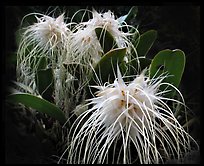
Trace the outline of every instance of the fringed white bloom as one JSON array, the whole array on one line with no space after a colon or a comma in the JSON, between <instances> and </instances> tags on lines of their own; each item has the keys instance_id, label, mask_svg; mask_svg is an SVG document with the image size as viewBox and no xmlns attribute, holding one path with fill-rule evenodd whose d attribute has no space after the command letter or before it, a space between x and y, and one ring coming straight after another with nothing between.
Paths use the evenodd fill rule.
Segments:
<instances>
[{"instance_id":1,"label":"fringed white bloom","mask_svg":"<svg viewBox=\"0 0 204 166\"><path fill-rule=\"evenodd\" d=\"M36 15L37 22L32 25L28 26L24 34L23 38L27 45L33 44L37 46L37 47L45 52L48 52L51 48L51 50L55 48L56 47L60 48L60 47L64 48L66 43L69 30L67 27L67 25L64 21L64 14L61 14L61 15L56 18L55 18L45 15L39 18Z\"/></svg>"},{"instance_id":2,"label":"fringed white bloom","mask_svg":"<svg viewBox=\"0 0 204 166\"><path fill-rule=\"evenodd\" d=\"M89 20L89 21L84 23L84 25L89 26L100 27L108 31L114 38L115 39L118 46L118 47L122 48L125 47L129 48L130 44L130 43L127 37L131 35L131 33L127 32L128 33L123 32L122 29L123 26L119 23L118 19L116 19L113 13L109 10L108 12L102 13L98 13L97 11L93 10L93 19ZM134 28L133 27L129 25L125 25L125 26L130 28L130 27Z\"/></svg>"},{"instance_id":3,"label":"fringed white bloom","mask_svg":"<svg viewBox=\"0 0 204 166\"><path fill-rule=\"evenodd\" d=\"M128 83L125 83L118 68L117 80L116 78L113 84L106 83L102 86L95 86L98 90L95 97L89 100L89 109L83 112L77 119L73 125L69 134L70 140L68 148L67 149L68 155L67 163L132 163L136 162L143 163L158 163L163 162L167 159L174 158L180 159L184 153L191 149L190 141L193 141L197 146L197 144L189 134L184 130L175 117L170 107L166 103L165 101L170 101L182 104L182 102L169 98L163 97L163 94L167 91L159 91L159 87L163 84L162 81L166 76L151 79L145 75L145 70L132 81ZM175 88L179 93L181 95L179 91Z\"/></svg>"},{"instance_id":4,"label":"fringed white bloom","mask_svg":"<svg viewBox=\"0 0 204 166\"><path fill-rule=\"evenodd\" d=\"M48 67L56 68L58 66L62 65L63 60L65 59L66 45L68 44L68 40L69 30L66 23L64 21L64 14L60 15L59 17L55 18L46 15L38 14L43 16L42 17L38 17L35 15L37 22L25 28L25 30L21 37L21 42L20 40L19 48L17 54L17 75L18 81L23 83L35 89L35 75L37 68L39 59L45 56L48 61Z\"/></svg>"},{"instance_id":5,"label":"fringed white bloom","mask_svg":"<svg viewBox=\"0 0 204 166\"><path fill-rule=\"evenodd\" d=\"M90 63L94 65L100 60L103 52L102 48L99 42L95 32L95 28L93 27L87 27L83 29L79 29L76 33L72 33L71 38L70 47L71 55L72 56L68 55L68 61L76 62L77 63L81 63L86 65Z\"/></svg>"},{"instance_id":6,"label":"fringed white bloom","mask_svg":"<svg viewBox=\"0 0 204 166\"><path fill-rule=\"evenodd\" d=\"M128 36L133 35L129 32L125 33L121 30L123 26L130 27L135 29L135 28L129 25L124 25L122 26L111 11L110 11L103 13L99 13L93 9L92 13L92 17L94 17L86 22L82 22L76 25L73 31L72 37L71 38L71 42L70 49L72 52L71 56L71 60L73 60L76 62L87 64L89 65L90 63L94 65L100 60L104 50L102 48L100 44L96 34L95 31L96 28L101 28L105 31L106 30L112 35L115 40L118 47L120 48L127 47L129 51L131 47L133 48L132 44L128 38ZM70 56L69 54L68 61L69 61Z\"/></svg>"}]
</instances>

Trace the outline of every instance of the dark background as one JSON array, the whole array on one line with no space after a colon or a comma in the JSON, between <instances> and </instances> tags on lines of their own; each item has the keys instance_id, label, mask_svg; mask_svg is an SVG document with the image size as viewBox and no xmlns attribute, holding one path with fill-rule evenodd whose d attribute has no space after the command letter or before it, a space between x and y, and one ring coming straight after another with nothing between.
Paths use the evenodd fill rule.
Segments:
<instances>
[{"instance_id":1,"label":"dark background","mask_svg":"<svg viewBox=\"0 0 204 166\"><path fill-rule=\"evenodd\" d=\"M186 104L193 112L195 116L200 117L200 46L200 6L192 5L185 5L160 6L138 6L139 12L136 19L131 20L131 24L135 25L139 24L139 30L141 34L147 30L154 29L158 31L158 37L148 55L151 58L155 56L159 51L167 48L172 49L180 49L184 51L186 56L186 65L180 88L184 96ZM50 155L55 154L55 150L51 143L45 143L37 138L34 131L30 125L32 125L32 118L28 116L23 116L17 112L8 109L6 104L3 103L3 125L5 128L5 163L50 163L54 162L49 157ZM2 82L5 88L3 88L3 95L7 95L7 87L11 84L11 80L15 80L15 61L14 54L17 48L15 41L15 33L19 26L22 18L27 14L31 12L38 12L45 13L49 6L5 6L4 10L5 32L4 34L5 44L3 51L4 56L2 61L4 68L2 75ZM95 9L103 12L109 9L118 17L127 13L132 6L94 6ZM198 120L191 128L191 134L200 144L200 124ZM66 6L60 7L61 11L66 11L66 15L70 16L76 11L81 8L86 8L86 6ZM198 158L194 158L195 162L199 163Z\"/></svg>"}]
</instances>

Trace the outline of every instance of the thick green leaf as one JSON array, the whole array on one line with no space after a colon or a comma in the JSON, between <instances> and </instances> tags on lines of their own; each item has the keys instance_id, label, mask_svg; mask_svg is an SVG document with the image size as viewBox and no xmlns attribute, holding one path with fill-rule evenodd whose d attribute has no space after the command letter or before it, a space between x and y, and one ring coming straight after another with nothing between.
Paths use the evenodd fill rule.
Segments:
<instances>
[{"instance_id":1,"label":"thick green leaf","mask_svg":"<svg viewBox=\"0 0 204 166\"><path fill-rule=\"evenodd\" d=\"M128 66L125 62L123 62L119 64L119 68L122 75L124 76L125 75L129 75L129 71Z\"/></svg>"},{"instance_id":2,"label":"thick green leaf","mask_svg":"<svg viewBox=\"0 0 204 166\"><path fill-rule=\"evenodd\" d=\"M112 49L117 48L117 45L114 38L113 37L108 31L102 28L96 28L95 31L97 36L102 48L103 48L104 54L111 50Z\"/></svg>"},{"instance_id":3,"label":"thick green leaf","mask_svg":"<svg viewBox=\"0 0 204 166\"><path fill-rule=\"evenodd\" d=\"M146 68L147 67L151 64L151 59L141 57L137 60L138 59L134 59L127 64L129 67L129 75L132 75L141 74L137 72L139 72ZM138 62L139 60L139 64L138 66Z\"/></svg>"},{"instance_id":4,"label":"thick green leaf","mask_svg":"<svg viewBox=\"0 0 204 166\"><path fill-rule=\"evenodd\" d=\"M42 70L46 68L47 66L47 58L45 57L41 57L38 61L38 65L37 70Z\"/></svg>"},{"instance_id":5,"label":"thick green leaf","mask_svg":"<svg viewBox=\"0 0 204 166\"><path fill-rule=\"evenodd\" d=\"M119 23L122 24L123 22L127 22L131 19L136 17L138 12L138 7L137 6L133 6L129 11L128 14L125 15L120 17L121 18L118 18Z\"/></svg>"},{"instance_id":6,"label":"thick green leaf","mask_svg":"<svg viewBox=\"0 0 204 166\"><path fill-rule=\"evenodd\" d=\"M30 59L30 66L29 67L34 70L37 70L35 69L39 70L43 68L42 63L40 63L40 62L42 58L43 57L40 57L36 55L35 56L31 56ZM42 61L44 61L43 59Z\"/></svg>"},{"instance_id":7,"label":"thick green leaf","mask_svg":"<svg viewBox=\"0 0 204 166\"><path fill-rule=\"evenodd\" d=\"M133 36L132 42L135 48L137 48L138 45L140 40L139 41L140 36L139 31L136 31Z\"/></svg>"},{"instance_id":8,"label":"thick green leaf","mask_svg":"<svg viewBox=\"0 0 204 166\"><path fill-rule=\"evenodd\" d=\"M150 30L146 32L141 35L137 40L139 40L139 42L136 49L137 49L138 56L140 57L143 56L144 58L152 46L157 37L157 31L153 30ZM135 43L137 43L136 41Z\"/></svg>"},{"instance_id":9,"label":"thick green leaf","mask_svg":"<svg viewBox=\"0 0 204 166\"><path fill-rule=\"evenodd\" d=\"M50 68L46 69L39 70L37 71L35 79L38 91L43 98L49 101L52 101L53 100L52 96L54 89L54 85L53 70Z\"/></svg>"},{"instance_id":10,"label":"thick green leaf","mask_svg":"<svg viewBox=\"0 0 204 166\"><path fill-rule=\"evenodd\" d=\"M95 68L95 73L93 73L90 83L90 84L94 84L95 81L98 81L96 77L96 73L98 77L103 83L104 83L108 81L113 82L115 78L114 74L116 73L117 69L117 64L119 65L123 62L125 54L126 54L126 48L116 48L118 49L114 49L105 54L98 63Z\"/></svg>"},{"instance_id":11,"label":"thick green leaf","mask_svg":"<svg viewBox=\"0 0 204 166\"><path fill-rule=\"evenodd\" d=\"M164 72L168 72L168 73L170 76L164 79L163 83L164 82L170 83L176 87L178 87L180 83L184 71L185 65L185 56L184 52L178 49L174 50L173 50L165 49L167 50L160 51L154 58L150 66L150 78L154 77L158 77L160 75ZM167 88L166 87L166 86L161 87L161 89ZM173 90L173 89L169 87L169 88Z\"/></svg>"},{"instance_id":12,"label":"thick green leaf","mask_svg":"<svg viewBox=\"0 0 204 166\"><path fill-rule=\"evenodd\" d=\"M8 96L7 95L7 100L11 102L20 103L28 107L30 107L37 110L38 111L42 113L44 113L48 115L62 123L62 124L66 122L66 119L64 113L57 107L53 104L41 98L30 94L24 93L14 93L16 94L12 94Z\"/></svg>"},{"instance_id":13,"label":"thick green leaf","mask_svg":"<svg viewBox=\"0 0 204 166\"><path fill-rule=\"evenodd\" d=\"M120 67L121 73L123 75L130 76L134 76L140 74L142 70L148 67L151 63L151 59L145 58L139 58L138 60L134 59L130 61L127 63L121 63L119 67ZM129 82L133 80L135 78L133 77L127 77L123 78L125 80L123 81ZM139 62L139 66L138 64Z\"/></svg>"}]
</instances>

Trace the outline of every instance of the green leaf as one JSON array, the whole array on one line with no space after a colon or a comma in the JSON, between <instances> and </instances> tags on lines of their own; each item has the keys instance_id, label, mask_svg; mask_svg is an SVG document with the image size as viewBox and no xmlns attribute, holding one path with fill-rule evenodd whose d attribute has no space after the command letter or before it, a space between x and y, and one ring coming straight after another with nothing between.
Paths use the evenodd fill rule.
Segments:
<instances>
[{"instance_id":1,"label":"green leaf","mask_svg":"<svg viewBox=\"0 0 204 166\"><path fill-rule=\"evenodd\" d=\"M42 55L38 56L37 55L35 56L30 57L30 65L31 69L36 70L37 67L37 71L40 70L45 69L47 66L47 58L43 56L42 58Z\"/></svg>"},{"instance_id":2,"label":"green leaf","mask_svg":"<svg viewBox=\"0 0 204 166\"><path fill-rule=\"evenodd\" d=\"M96 28L95 31L97 36L102 48L103 48L104 54L111 50L112 49L117 48L117 45L114 38L113 37L108 31L102 28Z\"/></svg>"},{"instance_id":3,"label":"green leaf","mask_svg":"<svg viewBox=\"0 0 204 166\"><path fill-rule=\"evenodd\" d=\"M129 67L129 75L133 75L140 74L138 73L147 67L151 64L151 59L141 57L137 60L138 59L134 59L127 63L127 64ZM139 62L140 65L138 67L138 60Z\"/></svg>"},{"instance_id":4,"label":"green leaf","mask_svg":"<svg viewBox=\"0 0 204 166\"><path fill-rule=\"evenodd\" d=\"M115 78L114 73L115 72L117 71L117 64L119 65L123 62L125 54L126 54L126 48L118 48L110 51L105 54L98 63L95 68L95 74L93 73L90 83L90 84L94 84L95 81L99 82L98 81L96 77L96 73L102 83L104 83L108 81L113 82Z\"/></svg>"},{"instance_id":5,"label":"green leaf","mask_svg":"<svg viewBox=\"0 0 204 166\"><path fill-rule=\"evenodd\" d=\"M36 83L36 84L38 91L43 98L49 101L52 101L53 99L52 95L54 90L54 85L53 80L54 82L53 74L53 70L50 68L46 69L42 69L37 71L35 79Z\"/></svg>"},{"instance_id":6,"label":"green leaf","mask_svg":"<svg viewBox=\"0 0 204 166\"><path fill-rule=\"evenodd\" d=\"M184 52L178 49L174 50L171 50L167 49L159 52L154 58L150 66L150 78L155 77L157 77L162 74L162 73L167 71L170 76L164 79L163 82L166 82L171 84L175 86L176 87L178 87L180 83L184 71L185 65L185 56ZM164 89L168 86L164 86L160 88L163 89ZM168 89L170 89L173 91L173 89L169 87ZM173 92L172 93L171 95L173 95Z\"/></svg>"},{"instance_id":7,"label":"green leaf","mask_svg":"<svg viewBox=\"0 0 204 166\"><path fill-rule=\"evenodd\" d=\"M133 37L132 42L135 48L137 48L138 45L140 40L139 41L140 37L139 31L135 31Z\"/></svg>"},{"instance_id":8,"label":"green leaf","mask_svg":"<svg viewBox=\"0 0 204 166\"><path fill-rule=\"evenodd\" d=\"M41 98L30 94L24 93L16 93L7 96L7 100L11 102L20 103L28 107L32 107L30 108L35 109L38 111L42 113L44 113L48 115L62 123L62 124L66 122L66 119L64 114L61 109L60 109L53 104Z\"/></svg>"},{"instance_id":9,"label":"green leaf","mask_svg":"<svg viewBox=\"0 0 204 166\"><path fill-rule=\"evenodd\" d=\"M119 64L119 68L122 75L129 75L129 69L127 63L123 62Z\"/></svg>"},{"instance_id":10,"label":"green leaf","mask_svg":"<svg viewBox=\"0 0 204 166\"><path fill-rule=\"evenodd\" d=\"M131 19L136 17L138 12L138 7L137 6L133 6L129 11L128 14L125 15L120 17L121 18L118 18L119 23L121 24L125 22L127 22Z\"/></svg>"},{"instance_id":11,"label":"green leaf","mask_svg":"<svg viewBox=\"0 0 204 166\"><path fill-rule=\"evenodd\" d=\"M40 57L40 60L38 57L38 65L37 70L42 70L46 68L47 66L47 61L46 57Z\"/></svg>"},{"instance_id":12,"label":"green leaf","mask_svg":"<svg viewBox=\"0 0 204 166\"><path fill-rule=\"evenodd\" d=\"M150 30L146 32L141 35L137 40L139 40L139 42L136 49L137 49L138 56L140 57L143 56L144 58L152 46L157 37L157 31L153 30ZM136 41L135 43L137 43Z\"/></svg>"},{"instance_id":13,"label":"green leaf","mask_svg":"<svg viewBox=\"0 0 204 166\"><path fill-rule=\"evenodd\" d=\"M134 59L130 61L127 63L122 63L119 65L120 69L122 75L130 76L134 76L140 74L142 70L148 67L151 63L151 59L145 58L141 58L141 57L137 60L138 59ZM133 80L134 77L127 77L123 78L125 82L129 82ZM139 62L139 66L138 64Z\"/></svg>"}]
</instances>

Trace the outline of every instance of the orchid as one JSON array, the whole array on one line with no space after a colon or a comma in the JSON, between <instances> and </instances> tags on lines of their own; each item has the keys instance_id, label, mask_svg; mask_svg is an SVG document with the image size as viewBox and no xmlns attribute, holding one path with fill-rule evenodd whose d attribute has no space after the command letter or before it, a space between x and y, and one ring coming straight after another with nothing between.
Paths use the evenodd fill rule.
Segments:
<instances>
[{"instance_id":1,"label":"orchid","mask_svg":"<svg viewBox=\"0 0 204 166\"><path fill-rule=\"evenodd\" d=\"M104 50L102 49L103 45L101 46L99 42L100 39L102 38L103 43L105 43L104 36L97 37L95 30L97 28L102 28L106 33L106 31L110 33L116 42L116 44L119 48L123 48L127 47L128 49L128 53L130 53L130 50L134 48L132 43L128 37L133 36L136 32L137 34L137 29L130 25L121 25L118 19L115 19L115 17L113 13L109 10L108 12L103 13L99 13L95 10L94 10L90 13L92 13L92 19L89 20L85 22L82 22L75 26L72 33L70 49L72 52L71 57L69 54L68 61L74 61L76 62L85 64L90 65L90 63L94 66L98 63L104 53ZM136 31L135 33L127 32L125 33L122 31L122 27L126 27L130 29L134 29ZM111 47L115 47L114 45Z\"/></svg>"},{"instance_id":2,"label":"orchid","mask_svg":"<svg viewBox=\"0 0 204 166\"><path fill-rule=\"evenodd\" d=\"M68 43L69 30L66 23L64 21L64 14L60 15L59 17L55 18L46 15L38 14L43 16L39 17L35 16L38 22L25 28L25 30L21 38L17 55L17 69L18 81L22 82L29 86L35 87L33 80L34 80L34 74L37 69L37 65L36 61L42 57L46 57L51 63L50 65L54 67L59 66L59 63L64 60L63 55L64 57L64 52Z\"/></svg>"},{"instance_id":3,"label":"orchid","mask_svg":"<svg viewBox=\"0 0 204 166\"><path fill-rule=\"evenodd\" d=\"M174 99L163 97L163 94L168 93L165 91L159 91L159 87L163 84L171 85L162 81L167 75L151 79L147 76L145 76L146 70L145 70L132 81L125 83L118 67L117 76L113 84L108 83L108 82L100 86L93 86L98 90L95 97L88 99L88 104L90 107L79 116L73 125L70 132L70 144L68 147L68 163L100 163L113 162L126 164L127 163L134 163L135 157L138 157L140 163L142 164L157 163L164 162L164 159L177 158L181 158L185 152L191 149L190 140L195 142L191 136L186 132L176 119L172 110L165 101L171 101L185 106L185 103ZM134 148L138 155L133 155ZM182 94L174 87L180 95Z\"/></svg>"}]
</instances>

